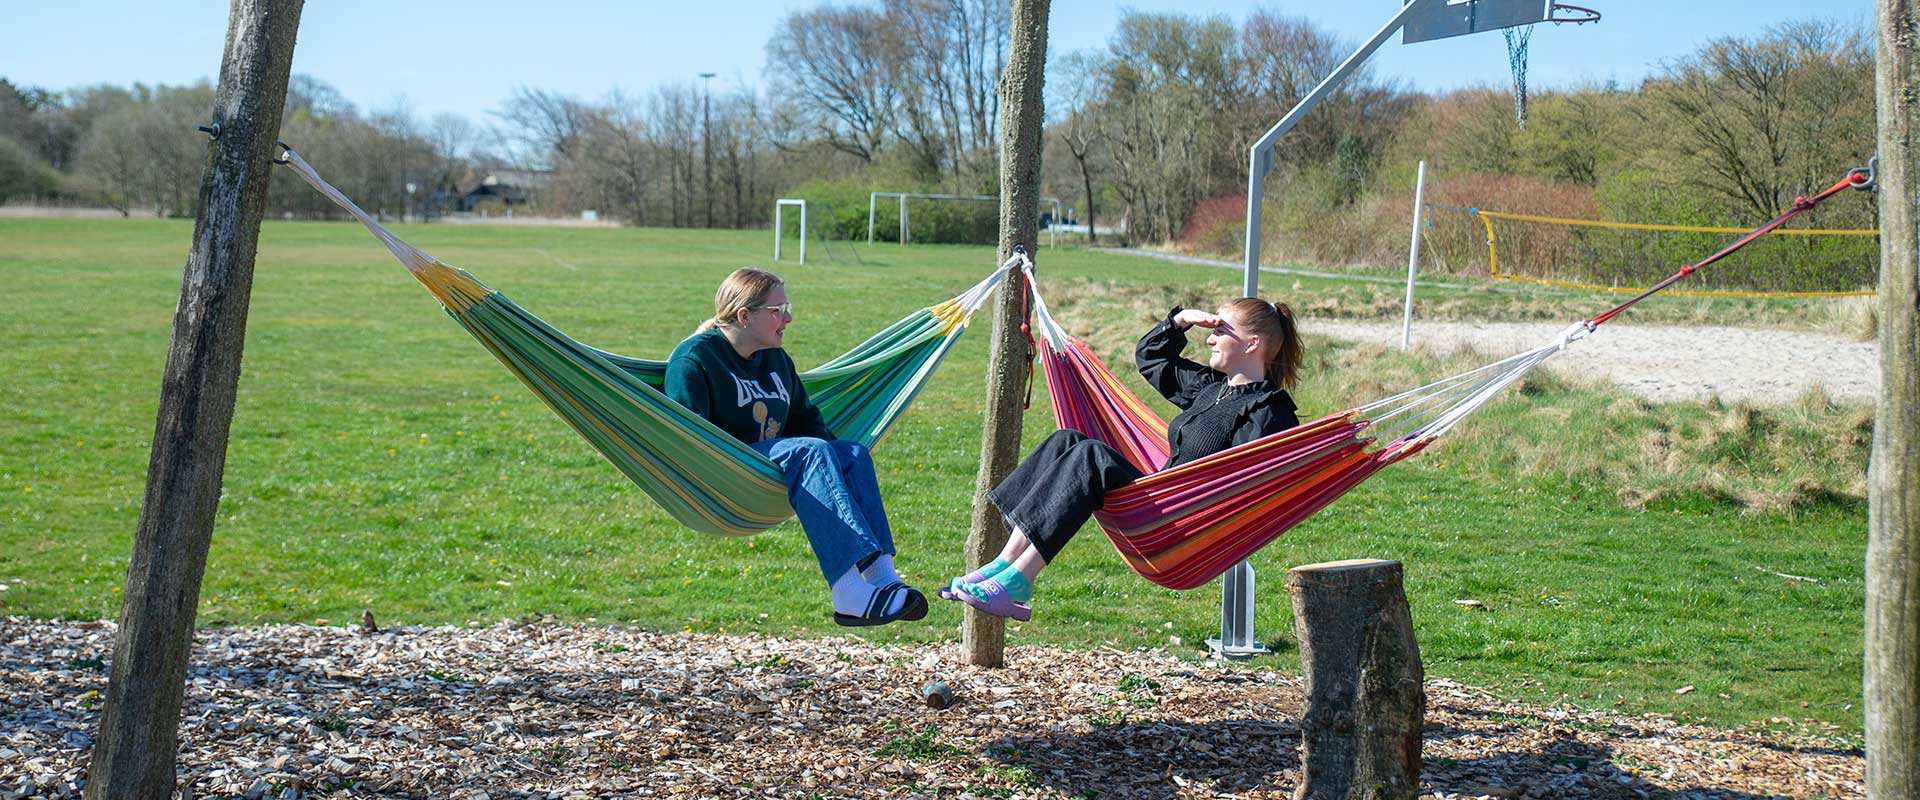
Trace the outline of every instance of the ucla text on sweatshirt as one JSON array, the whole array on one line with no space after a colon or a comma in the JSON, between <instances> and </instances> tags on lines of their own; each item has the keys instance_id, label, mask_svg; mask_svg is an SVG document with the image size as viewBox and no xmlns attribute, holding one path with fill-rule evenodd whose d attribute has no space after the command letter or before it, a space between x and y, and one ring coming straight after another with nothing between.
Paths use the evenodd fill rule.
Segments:
<instances>
[{"instance_id":1,"label":"ucla text on sweatshirt","mask_svg":"<svg viewBox=\"0 0 1920 800\"><path fill-rule=\"evenodd\" d=\"M790 356L781 348L762 349L749 357L741 357L719 328L690 337L677 346L670 357L665 380L666 395L743 442L750 444L779 437L803 436L834 439L819 410L809 401Z\"/></svg>"}]
</instances>

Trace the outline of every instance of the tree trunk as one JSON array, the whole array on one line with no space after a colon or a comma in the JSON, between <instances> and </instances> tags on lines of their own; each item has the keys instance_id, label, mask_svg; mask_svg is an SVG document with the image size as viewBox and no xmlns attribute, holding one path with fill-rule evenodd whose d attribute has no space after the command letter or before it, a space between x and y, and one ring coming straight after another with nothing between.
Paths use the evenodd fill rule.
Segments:
<instances>
[{"instance_id":1,"label":"tree trunk","mask_svg":"<svg viewBox=\"0 0 1920 800\"><path fill-rule=\"evenodd\" d=\"M1418 798L1424 703L1423 670L1402 585L1402 567L1398 562L1362 559L1301 566L1289 571L1287 585L1292 598L1307 694L1302 730L1304 745L1302 782L1295 800Z\"/></svg>"},{"instance_id":2,"label":"tree trunk","mask_svg":"<svg viewBox=\"0 0 1920 800\"><path fill-rule=\"evenodd\" d=\"M234 0L213 115L220 136L209 144L197 218L167 357L145 493L126 579L104 708L86 786L86 797L93 800L170 799L175 789L176 739L199 594L222 485L225 454L239 376L254 259L303 0Z\"/></svg>"},{"instance_id":3,"label":"tree trunk","mask_svg":"<svg viewBox=\"0 0 1920 800\"><path fill-rule=\"evenodd\" d=\"M1087 157L1078 152L1074 152L1082 175L1086 198L1086 212L1085 216L1088 229L1088 241L1089 245L1097 244L1097 236L1094 229L1095 221L1094 190L1091 183L1090 171L1087 164Z\"/></svg>"},{"instance_id":4,"label":"tree trunk","mask_svg":"<svg viewBox=\"0 0 1920 800\"><path fill-rule=\"evenodd\" d=\"M1881 236L1881 268L1878 313L1881 378L1869 473L1869 536L1866 564L1866 609L1864 683L1867 796L1873 800L1920 798L1920 548L1920 517L1915 506L1916 485L1920 483L1920 380L1916 376L1916 359L1920 357L1920 276L1916 273L1919 176L1914 160L1919 73L1914 42L1920 26L1912 0L1879 0L1876 89L1878 125L1877 195Z\"/></svg>"},{"instance_id":5,"label":"tree trunk","mask_svg":"<svg viewBox=\"0 0 1920 800\"><path fill-rule=\"evenodd\" d=\"M999 260L1011 258L1015 246L1023 246L1029 254L1036 253L1043 121L1043 87L1049 0L1013 0L1011 25L1012 53L1001 82L1002 101ZM1031 372L1033 352L1026 333L1025 277L1010 274L996 294L981 459L976 481L972 522L964 554L969 568L989 562L1005 544L1008 534L987 493L1016 466L1023 427L1024 395ZM969 665L996 667L1004 665L1004 620L969 609L962 622L962 638Z\"/></svg>"}]
</instances>

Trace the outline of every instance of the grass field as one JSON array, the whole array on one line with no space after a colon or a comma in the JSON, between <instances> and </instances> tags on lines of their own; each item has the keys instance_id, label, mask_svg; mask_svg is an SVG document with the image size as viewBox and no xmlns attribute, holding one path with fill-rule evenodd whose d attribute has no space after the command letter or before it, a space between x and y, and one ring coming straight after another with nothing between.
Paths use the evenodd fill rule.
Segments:
<instances>
[{"instance_id":1,"label":"grass field","mask_svg":"<svg viewBox=\"0 0 1920 800\"><path fill-rule=\"evenodd\" d=\"M1280 654L1255 668L1296 669L1283 575L1289 565L1360 556L1403 560L1427 671L1530 701L1552 700L1836 737L1851 744L1859 734L1865 507L1843 492L1815 491L1777 505L1742 503L1741 486L1803 485L1809 475L1852 486L1864 464L1860 411L1807 404L1779 411L1638 402L1607 389L1540 377L1487 409L1454 442L1386 472L1260 553L1259 635ZM683 530L605 463L463 333L362 229L339 223L268 223L262 237L222 504L199 614L202 625L352 620L366 606L390 624L485 622L531 616L678 630L838 635L804 539L791 523L755 539L721 540ZM140 501L162 365L191 225L183 221L0 219L0 271L8 297L0 356L0 615L113 618ZM409 225L402 236L476 275L579 340L627 354L660 358L710 310L713 286L735 266L767 264L766 233ZM982 327L962 343L877 455L907 574L927 586L958 573L978 449L987 338ZM1041 580L1034 621L1013 627L1013 643L1166 647L1197 658L1218 624L1218 589L1173 593L1134 578L1091 530ZM994 266L988 248L863 246L864 265L780 264L796 308L788 345L803 366L821 362L910 310L953 295ZM1234 272L1071 250L1041 253L1041 279L1064 295L1055 312L1113 355L1169 300L1214 303L1238 293ZM1455 365L1310 342L1316 348L1299 399L1307 417ZM1268 279L1303 311L1364 302L1350 283ZM934 641L956 637L957 606L939 602L928 621L864 633L883 640ZM1460 289L1434 298L1488 311L1535 302L1599 309L1600 298L1496 299ZM1643 304L1650 318L1695 319L1720 313L1692 300ZM1053 429L1042 389L1026 420L1029 446ZM1651 429L1675 444L1656 459L1642 444Z\"/></svg>"}]
</instances>

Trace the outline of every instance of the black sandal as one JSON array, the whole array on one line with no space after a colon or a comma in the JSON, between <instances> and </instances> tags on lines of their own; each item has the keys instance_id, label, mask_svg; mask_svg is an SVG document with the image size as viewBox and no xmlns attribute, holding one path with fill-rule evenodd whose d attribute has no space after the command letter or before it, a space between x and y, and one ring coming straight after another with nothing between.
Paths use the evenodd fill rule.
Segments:
<instances>
[{"instance_id":1,"label":"black sandal","mask_svg":"<svg viewBox=\"0 0 1920 800\"><path fill-rule=\"evenodd\" d=\"M907 598L903 607L900 619L904 621L917 621L925 618L929 612L929 605L924 594L916 588L908 586L901 582L896 582L888 586L900 586L907 594Z\"/></svg>"},{"instance_id":2,"label":"black sandal","mask_svg":"<svg viewBox=\"0 0 1920 800\"><path fill-rule=\"evenodd\" d=\"M883 612L890 605L894 596L902 590L908 588L904 584L896 583L875 591L864 613L857 616L835 612L833 619L836 624L847 627L867 627L883 625L899 620L912 605L911 601L903 603L901 609L891 614ZM920 602L924 607L924 599Z\"/></svg>"}]
</instances>

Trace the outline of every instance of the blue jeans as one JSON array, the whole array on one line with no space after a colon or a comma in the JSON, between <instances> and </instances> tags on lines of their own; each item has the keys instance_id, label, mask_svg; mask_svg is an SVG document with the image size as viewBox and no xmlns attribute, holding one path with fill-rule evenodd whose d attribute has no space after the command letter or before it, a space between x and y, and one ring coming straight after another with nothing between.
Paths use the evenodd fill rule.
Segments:
<instances>
[{"instance_id":1,"label":"blue jeans","mask_svg":"<svg viewBox=\"0 0 1920 800\"><path fill-rule=\"evenodd\" d=\"M789 489L789 500L807 536L823 575L830 584L852 568L880 554L893 555L895 550L892 534L883 506L870 451L856 442L805 437L781 437L750 445L782 469Z\"/></svg>"}]
</instances>

